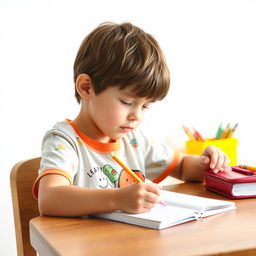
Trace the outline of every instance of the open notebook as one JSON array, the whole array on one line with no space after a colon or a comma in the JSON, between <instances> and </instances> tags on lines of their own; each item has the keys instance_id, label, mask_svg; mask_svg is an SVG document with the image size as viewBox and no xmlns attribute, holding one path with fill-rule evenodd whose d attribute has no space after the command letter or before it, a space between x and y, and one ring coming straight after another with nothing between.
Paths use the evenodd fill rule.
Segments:
<instances>
[{"instance_id":1,"label":"open notebook","mask_svg":"<svg viewBox=\"0 0 256 256\"><path fill-rule=\"evenodd\" d=\"M161 195L161 200L165 202L169 206L165 206L158 204L148 212L144 213L134 214L130 214L119 211L112 212L108 213L104 213L94 214L93 216L116 221L137 225L151 228L156 229L162 229L193 220L199 219L208 216L232 210L236 208L235 203L227 201L207 198L195 196L179 193L167 191L162 190Z\"/></svg>"}]
</instances>

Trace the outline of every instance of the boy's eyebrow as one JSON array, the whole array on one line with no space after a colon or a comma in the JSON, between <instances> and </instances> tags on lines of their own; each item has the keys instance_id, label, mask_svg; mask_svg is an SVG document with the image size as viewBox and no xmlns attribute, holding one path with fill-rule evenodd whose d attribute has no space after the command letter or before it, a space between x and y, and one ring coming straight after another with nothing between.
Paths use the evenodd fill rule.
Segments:
<instances>
[{"instance_id":1,"label":"boy's eyebrow","mask_svg":"<svg viewBox=\"0 0 256 256\"><path fill-rule=\"evenodd\" d=\"M140 98L134 94L135 93L125 91L121 91L121 93L125 96L135 98Z\"/></svg>"},{"instance_id":2,"label":"boy's eyebrow","mask_svg":"<svg viewBox=\"0 0 256 256\"><path fill-rule=\"evenodd\" d=\"M131 92L123 92L123 95L128 97L136 99L141 98L143 97L138 96ZM148 99L148 103L153 103L157 101L153 99Z\"/></svg>"}]
</instances>

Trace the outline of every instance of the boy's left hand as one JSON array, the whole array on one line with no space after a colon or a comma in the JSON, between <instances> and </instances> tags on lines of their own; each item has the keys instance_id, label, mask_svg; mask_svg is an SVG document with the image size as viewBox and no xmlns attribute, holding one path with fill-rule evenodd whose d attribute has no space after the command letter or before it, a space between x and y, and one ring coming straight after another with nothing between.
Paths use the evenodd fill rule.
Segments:
<instances>
[{"instance_id":1,"label":"boy's left hand","mask_svg":"<svg viewBox=\"0 0 256 256\"><path fill-rule=\"evenodd\" d=\"M211 145L206 148L205 149L201 155L200 154L199 161L200 165L201 165L206 169L210 168L213 169L214 172L217 173L227 167L229 162L229 159L225 153L220 149L212 145Z\"/></svg>"}]
</instances>

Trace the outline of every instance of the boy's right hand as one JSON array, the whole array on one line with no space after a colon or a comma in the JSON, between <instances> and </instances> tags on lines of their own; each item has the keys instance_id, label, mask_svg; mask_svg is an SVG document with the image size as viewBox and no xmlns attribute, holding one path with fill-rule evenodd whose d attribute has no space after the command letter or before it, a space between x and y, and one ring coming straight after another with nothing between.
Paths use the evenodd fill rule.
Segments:
<instances>
[{"instance_id":1,"label":"boy's right hand","mask_svg":"<svg viewBox=\"0 0 256 256\"><path fill-rule=\"evenodd\" d=\"M149 210L155 206L155 204L160 202L160 187L158 184L150 183L134 183L121 188L117 190L117 206L119 210L130 213L140 213L149 211Z\"/></svg>"}]
</instances>

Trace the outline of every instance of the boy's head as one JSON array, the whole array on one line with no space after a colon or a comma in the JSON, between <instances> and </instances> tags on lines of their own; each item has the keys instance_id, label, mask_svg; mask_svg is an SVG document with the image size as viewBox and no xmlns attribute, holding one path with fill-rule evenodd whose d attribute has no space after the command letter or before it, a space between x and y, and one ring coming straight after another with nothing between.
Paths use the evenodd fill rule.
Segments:
<instances>
[{"instance_id":1,"label":"boy's head","mask_svg":"<svg viewBox=\"0 0 256 256\"><path fill-rule=\"evenodd\" d=\"M103 23L94 30L83 40L76 57L74 65L74 82L80 74L86 74L90 76L95 93L98 94L110 86L118 86L123 89L130 85L136 97L146 97L155 100L160 100L164 98L168 92L170 81L169 73L164 56L156 40L150 35L146 33L141 29L129 23L118 24L112 23ZM77 100L80 104L80 96L76 90L75 95Z\"/></svg>"}]
</instances>

